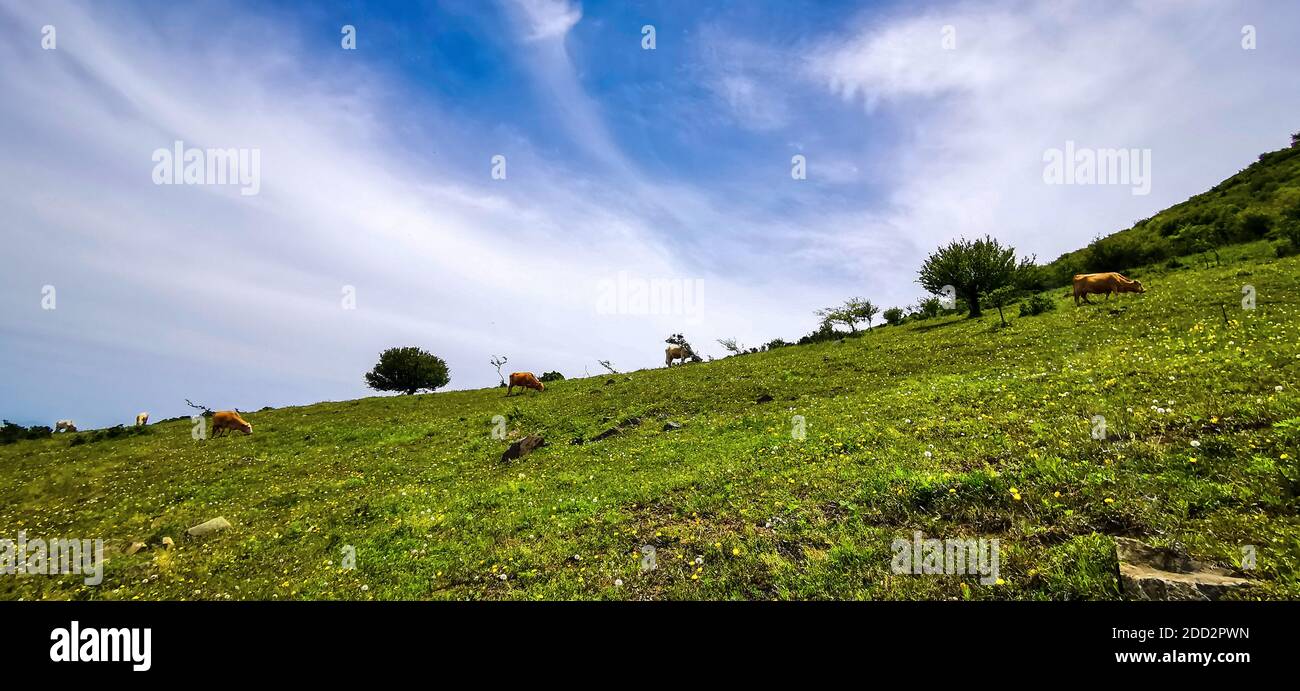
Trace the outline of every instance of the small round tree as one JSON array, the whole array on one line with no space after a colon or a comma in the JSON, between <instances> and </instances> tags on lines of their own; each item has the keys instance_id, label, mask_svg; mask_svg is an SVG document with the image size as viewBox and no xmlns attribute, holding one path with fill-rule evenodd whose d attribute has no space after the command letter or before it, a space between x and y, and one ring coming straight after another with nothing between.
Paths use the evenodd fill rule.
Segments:
<instances>
[{"instance_id":1,"label":"small round tree","mask_svg":"<svg viewBox=\"0 0 1300 691\"><path fill-rule=\"evenodd\" d=\"M433 391L449 383L449 369L442 359L417 347L396 347L388 349L381 353L379 361L371 371L365 374L365 381L370 388L380 391L396 391L409 395L421 390Z\"/></svg>"},{"instance_id":2,"label":"small round tree","mask_svg":"<svg viewBox=\"0 0 1300 691\"><path fill-rule=\"evenodd\" d=\"M927 258L919 272L919 283L928 291L937 294L950 284L956 291L957 296L966 301L969 307L969 318L981 317L980 296L1009 284L1013 281L1018 268L1013 247L1001 245L997 240L987 236L970 242L964 239L956 240L937 250Z\"/></svg>"}]
</instances>

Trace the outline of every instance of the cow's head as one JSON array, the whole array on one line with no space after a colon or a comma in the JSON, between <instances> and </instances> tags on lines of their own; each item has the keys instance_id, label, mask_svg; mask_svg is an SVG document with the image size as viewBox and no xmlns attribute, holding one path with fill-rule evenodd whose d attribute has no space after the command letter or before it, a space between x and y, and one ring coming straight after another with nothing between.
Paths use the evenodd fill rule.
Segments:
<instances>
[{"instance_id":1,"label":"cow's head","mask_svg":"<svg viewBox=\"0 0 1300 691\"><path fill-rule=\"evenodd\" d=\"M253 431L252 424L245 422L243 424L238 426L238 429L246 435L251 435Z\"/></svg>"},{"instance_id":2,"label":"cow's head","mask_svg":"<svg viewBox=\"0 0 1300 691\"><path fill-rule=\"evenodd\" d=\"M1133 292L1142 293L1146 292L1141 282L1134 280L1132 286L1133 284Z\"/></svg>"},{"instance_id":3,"label":"cow's head","mask_svg":"<svg viewBox=\"0 0 1300 691\"><path fill-rule=\"evenodd\" d=\"M537 391L544 391L545 388L544 383L539 380L539 381L536 382L536 387L535 387Z\"/></svg>"}]
</instances>

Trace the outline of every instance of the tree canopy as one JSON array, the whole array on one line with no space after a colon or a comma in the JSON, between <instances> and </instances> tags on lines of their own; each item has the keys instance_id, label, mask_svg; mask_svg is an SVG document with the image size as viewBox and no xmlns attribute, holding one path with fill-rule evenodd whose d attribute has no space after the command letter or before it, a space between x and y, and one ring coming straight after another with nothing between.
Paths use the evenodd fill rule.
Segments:
<instances>
[{"instance_id":1,"label":"tree canopy","mask_svg":"<svg viewBox=\"0 0 1300 691\"><path fill-rule=\"evenodd\" d=\"M1015 249L1010 246L1005 246L989 236L971 241L961 238L939 248L925 260L919 272L919 283L927 290L936 294L942 292L944 287L950 285L955 289L957 296L968 303L970 318L981 317L980 296L1012 283L1019 267L1015 258ZM1025 260L1024 267L1030 264L1029 260Z\"/></svg>"},{"instance_id":2,"label":"tree canopy","mask_svg":"<svg viewBox=\"0 0 1300 691\"><path fill-rule=\"evenodd\" d=\"M409 395L421 390L433 391L449 383L449 370L446 363L440 358L417 347L392 347L381 353L379 361L371 371L365 374L365 381L370 388L380 391L396 391Z\"/></svg>"}]
</instances>

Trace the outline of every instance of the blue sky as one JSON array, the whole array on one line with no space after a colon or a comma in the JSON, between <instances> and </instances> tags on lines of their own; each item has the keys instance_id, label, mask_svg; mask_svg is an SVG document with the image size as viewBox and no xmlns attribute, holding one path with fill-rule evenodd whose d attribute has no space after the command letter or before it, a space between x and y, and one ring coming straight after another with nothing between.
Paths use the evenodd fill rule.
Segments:
<instances>
[{"instance_id":1,"label":"blue sky","mask_svg":"<svg viewBox=\"0 0 1300 691\"><path fill-rule=\"evenodd\" d=\"M1147 2L582 2L571 0L298 3L0 2L0 202L5 210L0 261L0 416L27 424L70 418L87 428L188 413L184 399L244 410L368 396L361 378L385 346L420 345L449 361L453 389L493 385L489 356L505 353L511 369L596 374L603 358L625 371L662 365L663 338L682 331L706 354L721 355L718 337L756 346L778 336L792 340L816 327L813 310L858 294L889 307L921 298L914 272L927 251L952 238L990 233L1045 261L1199 192L1286 142L1299 125L1300 8L1290 2L1151 1ZM1086 147L1150 149L1153 163L1150 195L1117 186L1050 186L1042 181L1044 151L1070 141ZM214 185L154 185L151 153L178 140L199 148L255 148L262 158L257 196ZM699 287L694 308L609 313L598 308L601 290L619 277ZM794 155L807 158L807 180L790 177ZM655 26L656 50L642 50L642 26ZM340 46L343 25L356 27L356 50ZM42 309L43 286L56 288L56 309ZM490 176L497 154L508 161L505 180ZM56 29L56 49L41 46L45 25ZM1256 48L1241 45L1246 25L1256 27ZM355 310L340 306L345 286L355 290ZM944 27L953 27L955 46L943 48Z\"/></svg>"}]
</instances>

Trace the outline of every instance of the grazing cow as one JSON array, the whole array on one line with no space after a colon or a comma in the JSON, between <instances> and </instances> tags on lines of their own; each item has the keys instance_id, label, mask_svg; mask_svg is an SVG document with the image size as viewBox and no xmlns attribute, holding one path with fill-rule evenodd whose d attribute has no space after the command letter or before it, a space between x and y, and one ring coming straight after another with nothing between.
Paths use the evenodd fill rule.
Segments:
<instances>
[{"instance_id":1,"label":"grazing cow","mask_svg":"<svg viewBox=\"0 0 1300 691\"><path fill-rule=\"evenodd\" d=\"M671 367L674 360L680 360L683 365L686 361L693 356L689 346L683 345L670 345L665 351L666 359L666 366Z\"/></svg>"},{"instance_id":2,"label":"grazing cow","mask_svg":"<svg viewBox=\"0 0 1300 691\"><path fill-rule=\"evenodd\" d=\"M1080 274L1073 276L1073 294L1076 306L1080 303L1081 298L1084 303L1091 304L1087 298L1088 294L1106 294L1107 301L1112 293L1123 293L1127 292L1144 293L1145 289L1140 282L1128 278L1116 272L1106 272L1104 273Z\"/></svg>"},{"instance_id":3,"label":"grazing cow","mask_svg":"<svg viewBox=\"0 0 1300 691\"><path fill-rule=\"evenodd\" d=\"M247 435L252 434L252 425L243 419L237 411L221 411L213 414L212 427L212 437L215 438L223 432L228 432L232 430L238 430Z\"/></svg>"},{"instance_id":4,"label":"grazing cow","mask_svg":"<svg viewBox=\"0 0 1300 691\"><path fill-rule=\"evenodd\" d=\"M66 420L57 420L55 427L55 432L63 431L70 432L77 432L77 429L73 421L64 419Z\"/></svg>"},{"instance_id":5,"label":"grazing cow","mask_svg":"<svg viewBox=\"0 0 1300 691\"><path fill-rule=\"evenodd\" d=\"M513 388L517 387L533 389L540 392L545 390L544 384L537 379L532 372L515 372L510 375L507 391L507 396L509 396Z\"/></svg>"},{"instance_id":6,"label":"grazing cow","mask_svg":"<svg viewBox=\"0 0 1300 691\"><path fill-rule=\"evenodd\" d=\"M136 426L143 426L148 424L149 412L142 412L137 415L136 420Z\"/></svg>"}]
</instances>

